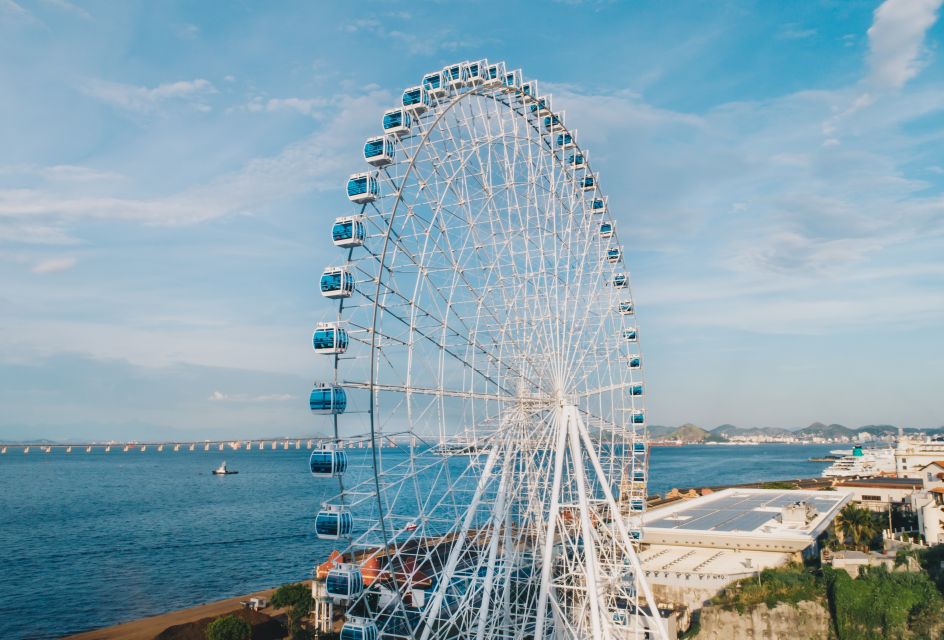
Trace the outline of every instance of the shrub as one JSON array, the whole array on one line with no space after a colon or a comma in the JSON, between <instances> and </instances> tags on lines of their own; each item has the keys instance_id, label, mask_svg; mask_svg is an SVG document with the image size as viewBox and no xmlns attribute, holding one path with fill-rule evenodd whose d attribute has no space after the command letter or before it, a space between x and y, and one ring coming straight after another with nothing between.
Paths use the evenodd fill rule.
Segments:
<instances>
[{"instance_id":1,"label":"shrub","mask_svg":"<svg viewBox=\"0 0 944 640\"><path fill-rule=\"evenodd\" d=\"M726 588L722 594L714 599L715 604L727 609L736 609L740 614L754 606L763 603L772 608L782 602L794 605L802 601L821 599L825 593L823 584L812 574L796 563L779 568L762 570L759 576L741 580Z\"/></svg>"},{"instance_id":2,"label":"shrub","mask_svg":"<svg viewBox=\"0 0 944 640\"><path fill-rule=\"evenodd\" d=\"M209 624L206 629L206 636L207 640L250 640L252 633L252 628L248 622L232 615L228 615L216 619Z\"/></svg>"}]
</instances>

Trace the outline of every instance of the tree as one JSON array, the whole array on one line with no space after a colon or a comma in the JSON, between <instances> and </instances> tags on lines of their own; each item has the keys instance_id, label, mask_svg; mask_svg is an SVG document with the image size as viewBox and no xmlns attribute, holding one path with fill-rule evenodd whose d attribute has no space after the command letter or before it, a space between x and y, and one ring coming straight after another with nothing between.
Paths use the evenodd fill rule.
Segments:
<instances>
[{"instance_id":1,"label":"tree","mask_svg":"<svg viewBox=\"0 0 944 640\"><path fill-rule=\"evenodd\" d=\"M840 533L839 537L842 541L850 540L853 547L867 551L872 540L877 534L879 529L876 525L872 512L866 508L848 504L840 512L836 519L836 528Z\"/></svg>"},{"instance_id":2,"label":"tree","mask_svg":"<svg viewBox=\"0 0 944 640\"><path fill-rule=\"evenodd\" d=\"M283 585L276 590L269 603L274 607L287 609L286 613L289 631L293 638L301 635L301 620L307 616L311 609L312 595L310 587L303 583L292 583Z\"/></svg>"},{"instance_id":3,"label":"tree","mask_svg":"<svg viewBox=\"0 0 944 640\"><path fill-rule=\"evenodd\" d=\"M227 615L212 621L206 628L206 636L207 640L250 640L252 633L252 628L250 624L244 620L232 615Z\"/></svg>"}]
</instances>

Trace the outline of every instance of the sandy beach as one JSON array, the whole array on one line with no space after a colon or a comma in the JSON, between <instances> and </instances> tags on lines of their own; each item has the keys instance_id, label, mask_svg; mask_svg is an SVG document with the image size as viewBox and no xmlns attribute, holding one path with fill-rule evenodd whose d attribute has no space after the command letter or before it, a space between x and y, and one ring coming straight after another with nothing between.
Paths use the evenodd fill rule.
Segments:
<instances>
[{"instance_id":1,"label":"sandy beach","mask_svg":"<svg viewBox=\"0 0 944 640\"><path fill-rule=\"evenodd\" d=\"M242 608L241 601L245 601L252 597L260 597L271 598L275 588L230 598L140 619L116 625L65 637L65 640L153 640L156 636L169 627L190 622L194 622L204 618L220 616ZM261 612L271 616L281 614L283 610L268 607Z\"/></svg>"}]
</instances>

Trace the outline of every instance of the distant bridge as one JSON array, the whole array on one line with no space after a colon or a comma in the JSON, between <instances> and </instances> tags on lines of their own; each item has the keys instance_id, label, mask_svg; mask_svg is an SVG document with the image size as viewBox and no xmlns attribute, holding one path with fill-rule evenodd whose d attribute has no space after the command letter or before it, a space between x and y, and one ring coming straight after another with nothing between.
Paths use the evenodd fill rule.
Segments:
<instances>
[{"instance_id":1,"label":"distant bridge","mask_svg":"<svg viewBox=\"0 0 944 640\"><path fill-rule=\"evenodd\" d=\"M43 442L25 443L0 443L0 455L17 452L26 453L50 453L54 450L60 450L66 453L90 453L96 450L107 452L145 452L149 451L168 452L224 451L257 450L261 451L301 449L303 444L307 450L333 442L331 438L281 438L244 439L226 439L191 441L165 441L143 442L139 441L119 442L51 443ZM343 439L335 445L344 448L372 448L372 442L366 438ZM389 437L384 437L381 444L385 448L399 446L399 441Z\"/></svg>"}]
</instances>

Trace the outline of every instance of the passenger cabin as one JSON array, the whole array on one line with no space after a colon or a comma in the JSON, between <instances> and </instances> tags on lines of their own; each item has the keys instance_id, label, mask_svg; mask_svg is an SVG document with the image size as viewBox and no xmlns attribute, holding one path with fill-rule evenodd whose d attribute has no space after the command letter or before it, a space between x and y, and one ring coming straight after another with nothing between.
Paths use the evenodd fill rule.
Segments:
<instances>
[{"instance_id":1,"label":"passenger cabin","mask_svg":"<svg viewBox=\"0 0 944 640\"><path fill-rule=\"evenodd\" d=\"M347 194L350 201L359 204L364 204L375 201L379 195L379 184L376 178L370 173L359 173L351 176L348 181L347 186Z\"/></svg>"},{"instance_id":2,"label":"passenger cabin","mask_svg":"<svg viewBox=\"0 0 944 640\"><path fill-rule=\"evenodd\" d=\"M628 285L628 277L622 273L618 273L613 275L612 283L615 288L626 288Z\"/></svg>"},{"instance_id":3,"label":"passenger cabin","mask_svg":"<svg viewBox=\"0 0 944 640\"><path fill-rule=\"evenodd\" d=\"M640 540L641 538L641 531L637 529L630 529L629 532L630 538L634 540Z\"/></svg>"},{"instance_id":4,"label":"passenger cabin","mask_svg":"<svg viewBox=\"0 0 944 640\"><path fill-rule=\"evenodd\" d=\"M423 86L417 86L406 89L402 96L402 102L403 108L412 113L418 115L425 113L428 109L430 105L430 97L426 90Z\"/></svg>"},{"instance_id":5,"label":"passenger cabin","mask_svg":"<svg viewBox=\"0 0 944 640\"><path fill-rule=\"evenodd\" d=\"M566 133L559 134L556 139L556 143L557 147L566 149L567 148L571 148L575 146L575 142L572 134L568 132L564 132Z\"/></svg>"},{"instance_id":6,"label":"passenger cabin","mask_svg":"<svg viewBox=\"0 0 944 640\"><path fill-rule=\"evenodd\" d=\"M437 99L446 95L447 91L446 90L442 72L440 71L427 74L423 79L422 84L431 98Z\"/></svg>"},{"instance_id":7,"label":"passenger cabin","mask_svg":"<svg viewBox=\"0 0 944 640\"><path fill-rule=\"evenodd\" d=\"M381 167L386 166L392 163L394 159L394 141L387 135L369 138L365 143L364 150L364 158L370 164L376 167Z\"/></svg>"},{"instance_id":8,"label":"passenger cabin","mask_svg":"<svg viewBox=\"0 0 944 640\"><path fill-rule=\"evenodd\" d=\"M610 238L614 235L614 228L612 222L605 222L600 225L599 233L600 237L605 239Z\"/></svg>"},{"instance_id":9,"label":"passenger cabin","mask_svg":"<svg viewBox=\"0 0 944 640\"><path fill-rule=\"evenodd\" d=\"M344 216L336 218L332 230L332 240L335 246L346 248L350 248L364 245L366 237L366 229L362 217L358 216Z\"/></svg>"},{"instance_id":10,"label":"passenger cabin","mask_svg":"<svg viewBox=\"0 0 944 640\"><path fill-rule=\"evenodd\" d=\"M582 177L580 181L581 188L585 191L590 191L596 189L596 184L595 177L592 173L588 173Z\"/></svg>"},{"instance_id":11,"label":"passenger cabin","mask_svg":"<svg viewBox=\"0 0 944 640\"><path fill-rule=\"evenodd\" d=\"M401 138L411 133L412 116L403 109L395 109L384 112L383 121L383 129L385 133L395 135Z\"/></svg>"},{"instance_id":12,"label":"passenger cabin","mask_svg":"<svg viewBox=\"0 0 944 640\"><path fill-rule=\"evenodd\" d=\"M537 85L536 81L533 80L522 83L521 88L521 92L527 100L536 99L538 94Z\"/></svg>"},{"instance_id":13,"label":"passenger cabin","mask_svg":"<svg viewBox=\"0 0 944 640\"><path fill-rule=\"evenodd\" d=\"M580 153L576 153L569 156L568 160L568 164L574 169L583 169L586 165L586 160L584 154Z\"/></svg>"},{"instance_id":14,"label":"passenger cabin","mask_svg":"<svg viewBox=\"0 0 944 640\"><path fill-rule=\"evenodd\" d=\"M634 469L632 473L632 478L633 482L645 482L646 480L645 471L641 469ZM635 421L636 415L643 415L640 413L638 414L634 414L634 423Z\"/></svg>"},{"instance_id":15,"label":"passenger cabin","mask_svg":"<svg viewBox=\"0 0 944 640\"><path fill-rule=\"evenodd\" d=\"M546 130L553 132L565 130L564 124L562 118L557 114L551 114L544 117L544 126Z\"/></svg>"},{"instance_id":16,"label":"passenger cabin","mask_svg":"<svg viewBox=\"0 0 944 640\"><path fill-rule=\"evenodd\" d=\"M324 271L320 281L320 289L323 296L330 299L348 298L353 294L355 286L353 274L345 267L328 267Z\"/></svg>"},{"instance_id":17,"label":"passenger cabin","mask_svg":"<svg viewBox=\"0 0 944 640\"><path fill-rule=\"evenodd\" d=\"M504 84L505 75L506 75L504 62L499 62L488 66L486 71L484 84L487 86L496 86Z\"/></svg>"},{"instance_id":18,"label":"passenger cabin","mask_svg":"<svg viewBox=\"0 0 944 640\"><path fill-rule=\"evenodd\" d=\"M643 395L643 387L642 383L635 383L630 386L630 394L633 396L639 396Z\"/></svg>"},{"instance_id":19,"label":"passenger cabin","mask_svg":"<svg viewBox=\"0 0 944 640\"><path fill-rule=\"evenodd\" d=\"M353 565L342 564L335 568L330 570L327 575L325 582L325 589L328 595L336 601L351 600L362 592L364 588L364 581L359 568Z\"/></svg>"},{"instance_id":20,"label":"passenger cabin","mask_svg":"<svg viewBox=\"0 0 944 640\"><path fill-rule=\"evenodd\" d=\"M514 70L505 74L504 85L510 89L516 89L520 88L522 81L522 74L520 70Z\"/></svg>"},{"instance_id":21,"label":"passenger cabin","mask_svg":"<svg viewBox=\"0 0 944 640\"><path fill-rule=\"evenodd\" d=\"M538 116L545 116L551 114L551 107L550 96L545 96L539 98L528 107L530 111Z\"/></svg>"},{"instance_id":22,"label":"passenger cabin","mask_svg":"<svg viewBox=\"0 0 944 640\"><path fill-rule=\"evenodd\" d=\"M628 362L629 368L633 369L637 369L641 367L641 357L638 355L631 355Z\"/></svg>"},{"instance_id":23,"label":"passenger cabin","mask_svg":"<svg viewBox=\"0 0 944 640\"><path fill-rule=\"evenodd\" d=\"M344 623L341 630L339 640L378 640L379 636L378 630L376 626L373 622L362 619L353 619Z\"/></svg>"},{"instance_id":24,"label":"passenger cabin","mask_svg":"<svg viewBox=\"0 0 944 640\"><path fill-rule=\"evenodd\" d=\"M316 516L315 528L317 537L323 540L336 540L350 536L353 530L353 518L351 513L343 507L338 505L327 505Z\"/></svg>"},{"instance_id":25,"label":"passenger cabin","mask_svg":"<svg viewBox=\"0 0 944 640\"><path fill-rule=\"evenodd\" d=\"M447 87L458 88L465 86L468 78L468 67L467 63L457 63L447 67L442 71L444 82Z\"/></svg>"},{"instance_id":26,"label":"passenger cabin","mask_svg":"<svg viewBox=\"0 0 944 640\"><path fill-rule=\"evenodd\" d=\"M645 453L647 448L645 442L633 442L633 453Z\"/></svg>"},{"instance_id":27,"label":"passenger cabin","mask_svg":"<svg viewBox=\"0 0 944 640\"><path fill-rule=\"evenodd\" d=\"M642 512L645 507L645 501L642 499L635 498L630 500L629 507L630 505L630 511L637 512Z\"/></svg>"},{"instance_id":28,"label":"passenger cabin","mask_svg":"<svg viewBox=\"0 0 944 640\"><path fill-rule=\"evenodd\" d=\"M313 414L324 415L336 415L343 414L346 408L347 399L345 390L341 386L327 383L317 383L311 392L310 397L310 409Z\"/></svg>"},{"instance_id":29,"label":"passenger cabin","mask_svg":"<svg viewBox=\"0 0 944 640\"><path fill-rule=\"evenodd\" d=\"M622 261L622 254L621 249L617 248L612 248L607 251L606 259L609 263L613 264L618 263Z\"/></svg>"},{"instance_id":30,"label":"passenger cabin","mask_svg":"<svg viewBox=\"0 0 944 640\"><path fill-rule=\"evenodd\" d=\"M314 449L310 455L309 464L311 474L316 477L336 477L342 475L346 470L348 466L348 457L346 452L342 450L338 450L331 447L323 447Z\"/></svg>"},{"instance_id":31,"label":"passenger cabin","mask_svg":"<svg viewBox=\"0 0 944 640\"><path fill-rule=\"evenodd\" d=\"M634 315L634 305L632 301L621 301L618 306L618 312L622 315Z\"/></svg>"},{"instance_id":32,"label":"passenger cabin","mask_svg":"<svg viewBox=\"0 0 944 640\"><path fill-rule=\"evenodd\" d=\"M623 330L623 337L626 341L631 342L636 342L638 339L638 332L636 328L628 328Z\"/></svg>"},{"instance_id":33,"label":"passenger cabin","mask_svg":"<svg viewBox=\"0 0 944 640\"><path fill-rule=\"evenodd\" d=\"M604 198L595 198L590 201L589 208L591 213L597 214L601 214L607 212L607 198L603 197Z\"/></svg>"},{"instance_id":34,"label":"passenger cabin","mask_svg":"<svg viewBox=\"0 0 944 640\"><path fill-rule=\"evenodd\" d=\"M474 87L479 86L485 83L487 71L487 60L480 60L468 63L467 68L467 82L469 85Z\"/></svg>"},{"instance_id":35,"label":"passenger cabin","mask_svg":"<svg viewBox=\"0 0 944 640\"><path fill-rule=\"evenodd\" d=\"M340 327L337 322L323 322L317 324L313 336L313 345L315 352L322 354L341 354L346 352L349 342L349 338L346 330Z\"/></svg>"}]
</instances>

